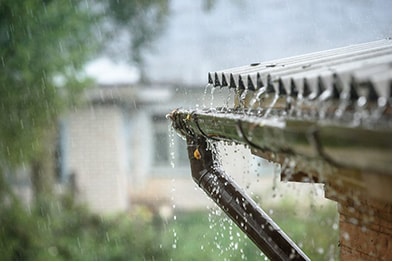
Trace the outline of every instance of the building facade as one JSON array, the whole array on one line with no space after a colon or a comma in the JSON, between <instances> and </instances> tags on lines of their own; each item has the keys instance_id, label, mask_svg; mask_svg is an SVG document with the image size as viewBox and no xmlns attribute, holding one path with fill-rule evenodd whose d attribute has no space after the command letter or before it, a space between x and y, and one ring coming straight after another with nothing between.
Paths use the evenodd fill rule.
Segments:
<instances>
[{"instance_id":1,"label":"building facade","mask_svg":"<svg viewBox=\"0 0 393 262\"><path fill-rule=\"evenodd\" d=\"M191 179L185 141L181 138L171 129L170 121L164 116L176 107L187 104L192 108L199 103L206 103L201 96L201 89L190 87L180 89L169 85L145 86L117 86L99 86L89 90L84 95L86 102L83 106L76 108L63 118L60 125L59 162L59 182L65 184L74 184L77 199L86 204L95 212L109 213L125 211L138 204L143 204L159 211L168 207L177 207L181 209L187 209L209 205L209 201L200 190L195 190L195 183ZM220 94L214 99L216 103L220 101Z\"/></svg>"}]
</instances>

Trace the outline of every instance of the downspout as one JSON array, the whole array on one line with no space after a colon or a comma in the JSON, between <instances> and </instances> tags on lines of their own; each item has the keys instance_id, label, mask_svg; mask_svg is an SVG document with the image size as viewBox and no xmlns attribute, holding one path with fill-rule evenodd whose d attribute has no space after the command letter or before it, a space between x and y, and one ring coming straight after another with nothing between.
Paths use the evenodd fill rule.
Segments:
<instances>
[{"instance_id":1,"label":"downspout","mask_svg":"<svg viewBox=\"0 0 393 262\"><path fill-rule=\"evenodd\" d=\"M342 187L351 186L346 193L339 192L339 196L352 194L358 189L391 204L391 196L384 191L391 190L391 101L392 97L391 81L391 39L389 39L266 62L208 73L208 82L215 87L236 88L234 107L223 110L198 110L192 112L180 109L173 111L169 116L175 129L187 139L188 151L193 179L248 236L265 254L270 260L308 260L307 256L298 248L245 192L233 181L225 173L214 159L214 147L207 142L215 139L246 144L250 147L252 153L279 163L290 157L301 159L286 178L292 179L292 175L299 175L332 187L332 183ZM356 178L346 177L347 172L355 174ZM337 201L336 191L330 198ZM378 181L369 186L367 181ZM300 177L292 181L302 181ZM338 175L329 176L333 172Z\"/></svg>"},{"instance_id":2,"label":"downspout","mask_svg":"<svg viewBox=\"0 0 393 262\"><path fill-rule=\"evenodd\" d=\"M237 225L256 245L270 260L310 260L302 251L280 228L239 186L234 182L214 160L212 150L209 149L207 139L202 136L193 134L193 132L180 123L184 121L177 121L175 116L172 114L168 116L172 119L174 128L187 138L187 146L193 180L202 188L205 192Z\"/></svg>"}]
</instances>

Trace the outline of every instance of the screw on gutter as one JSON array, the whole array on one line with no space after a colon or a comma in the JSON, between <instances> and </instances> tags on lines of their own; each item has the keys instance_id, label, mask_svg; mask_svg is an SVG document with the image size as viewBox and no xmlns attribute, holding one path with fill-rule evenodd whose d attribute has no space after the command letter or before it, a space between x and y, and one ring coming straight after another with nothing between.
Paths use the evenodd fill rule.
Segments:
<instances>
[{"instance_id":1,"label":"screw on gutter","mask_svg":"<svg viewBox=\"0 0 393 262\"><path fill-rule=\"evenodd\" d=\"M200 160L201 159L201 155L198 149L197 147L193 153L195 159Z\"/></svg>"}]
</instances>

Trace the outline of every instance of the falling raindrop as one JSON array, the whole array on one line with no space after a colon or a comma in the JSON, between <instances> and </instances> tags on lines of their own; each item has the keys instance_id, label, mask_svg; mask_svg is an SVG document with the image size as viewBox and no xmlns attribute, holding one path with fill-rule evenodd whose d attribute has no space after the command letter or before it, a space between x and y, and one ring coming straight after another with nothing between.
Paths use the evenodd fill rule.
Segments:
<instances>
[{"instance_id":1,"label":"falling raindrop","mask_svg":"<svg viewBox=\"0 0 393 262\"><path fill-rule=\"evenodd\" d=\"M213 85L209 83L210 84L208 84L205 86L202 98L202 108L207 108L206 103L206 99L208 92L209 88L212 88L213 90Z\"/></svg>"},{"instance_id":2,"label":"falling raindrop","mask_svg":"<svg viewBox=\"0 0 393 262\"><path fill-rule=\"evenodd\" d=\"M280 97L279 95L275 95L271 103L268 107L264 115L262 116L265 118L269 116L272 109L275 105Z\"/></svg>"},{"instance_id":3,"label":"falling raindrop","mask_svg":"<svg viewBox=\"0 0 393 262\"><path fill-rule=\"evenodd\" d=\"M224 107L222 108L231 108L233 105L230 104L232 103L234 104L234 101L231 102L231 100L233 100L236 95L235 90L236 89L228 88L229 90L227 97L225 101Z\"/></svg>"},{"instance_id":4,"label":"falling raindrop","mask_svg":"<svg viewBox=\"0 0 393 262\"><path fill-rule=\"evenodd\" d=\"M214 95L214 93L217 88L213 86L211 88L211 98L210 105L210 109L213 110Z\"/></svg>"},{"instance_id":5,"label":"falling raindrop","mask_svg":"<svg viewBox=\"0 0 393 262\"><path fill-rule=\"evenodd\" d=\"M250 91L247 89L240 91L240 97L239 95L240 103L240 108L247 108L248 106L248 102Z\"/></svg>"},{"instance_id":6,"label":"falling raindrop","mask_svg":"<svg viewBox=\"0 0 393 262\"><path fill-rule=\"evenodd\" d=\"M173 230L173 239L172 248L175 249L177 248L178 237L176 232L174 228ZM175 216L173 217L175 218ZM173 219L175 220L177 219Z\"/></svg>"},{"instance_id":7,"label":"falling raindrop","mask_svg":"<svg viewBox=\"0 0 393 262\"><path fill-rule=\"evenodd\" d=\"M170 164L172 168L175 168L175 132L177 132L173 129L171 124L169 124L168 127L169 144L170 156Z\"/></svg>"},{"instance_id":8,"label":"falling raindrop","mask_svg":"<svg viewBox=\"0 0 393 262\"><path fill-rule=\"evenodd\" d=\"M342 235L343 237L347 242L350 238L349 233L347 232L343 232Z\"/></svg>"},{"instance_id":9,"label":"falling raindrop","mask_svg":"<svg viewBox=\"0 0 393 262\"><path fill-rule=\"evenodd\" d=\"M248 114L251 114L252 110L258 108L261 101L261 98L264 93L265 93L266 89L265 87L261 87L256 93L254 93L253 97L250 102L249 105L249 109Z\"/></svg>"}]
</instances>

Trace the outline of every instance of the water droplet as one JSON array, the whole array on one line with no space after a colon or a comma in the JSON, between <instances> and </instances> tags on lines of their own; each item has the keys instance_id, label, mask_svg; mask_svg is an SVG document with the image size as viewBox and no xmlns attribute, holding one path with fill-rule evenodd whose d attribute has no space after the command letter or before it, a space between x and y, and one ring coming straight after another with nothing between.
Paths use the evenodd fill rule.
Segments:
<instances>
[{"instance_id":1,"label":"water droplet","mask_svg":"<svg viewBox=\"0 0 393 262\"><path fill-rule=\"evenodd\" d=\"M342 237L343 235L344 240L348 241L350 238L349 234L347 233L349 232L343 232L342 235L343 233Z\"/></svg>"},{"instance_id":2,"label":"water droplet","mask_svg":"<svg viewBox=\"0 0 393 262\"><path fill-rule=\"evenodd\" d=\"M367 103L367 99L363 96L361 98L360 96L358 100L357 101L357 106L360 107L366 106L364 105Z\"/></svg>"},{"instance_id":3,"label":"water droplet","mask_svg":"<svg viewBox=\"0 0 393 262\"><path fill-rule=\"evenodd\" d=\"M385 107L388 101L387 100L385 97L379 97L377 103L379 107Z\"/></svg>"},{"instance_id":4,"label":"water droplet","mask_svg":"<svg viewBox=\"0 0 393 262\"><path fill-rule=\"evenodd\" d=\"M359 222L357 218L349 218L349 222L355 225L357 225Z\"/></svg>"}]
</instances>

